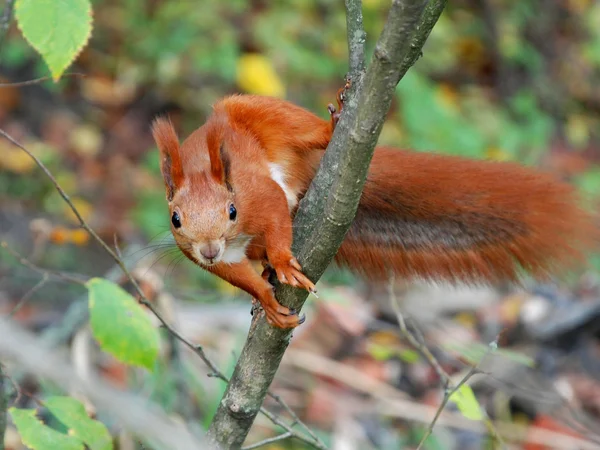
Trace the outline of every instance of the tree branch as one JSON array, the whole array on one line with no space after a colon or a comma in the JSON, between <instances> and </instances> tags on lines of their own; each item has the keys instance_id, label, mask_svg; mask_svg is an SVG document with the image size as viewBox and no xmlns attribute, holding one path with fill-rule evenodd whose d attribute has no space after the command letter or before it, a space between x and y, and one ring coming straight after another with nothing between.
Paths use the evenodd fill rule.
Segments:
<instances>
[{"instance_id":1,"label":"tree branch","mask_svg":"<svg viewBox=\"0 0 600 450\"><path fill-rule=\"evenodd\" d=\"M4 373L4 369L0 360L0 450L4 450L5 448L4 441L7 424L7 418L8 396L6 387L5 383L6 377Z\"/></svg>"},{"instance_id":2,"label":"tree branch","mask_svg":"<svg viewBox=\"0 0 600 450\"><path fill-rule=\"evenodd\" d=\"M53 79L50 75L38 78L19 82L14 82L0 83L0 88L13 87L25 87L34 85L42 83L46 81L53 81ZM70 77L84 77L87 75L80 73L69 73L61 75L61 78Z\"/></svg>"},{"instance_id":3,"label":"tree branch","mask_svg":"<svg viewBox=\"0 0 600 450\"><path fill-rule=\"evenodd\" d=\"M364 77L354 88L355 95L350 95L345 103L343 112L316 176L303 200L294 221L294 240L293 251L303 266L305 273L313 280L318 280L332 260L354 218L372 155L392 99L396 84L416 59L439 14L438 10L429 6L427 15L422 15L427 3L423 0L395 0L392 4L384 29L378 41L373 59ZM209 440L220 448L240 448L261 406L291 337L291 332L269 326L262 316L254 320L230 382L209 429ZM277 285L276 297L284 305L300 310L307 296L306 292L284 285ZM358 66L356 57L350 68Z\"/></svg>"},{"instance_id":4,"label":"tree branch","mask_svg":"<svg viewBox=\"0 0 600 450\"><path fill-rule=\"evenodd\" d=\"M393 276L392 275L388 287L390 302L398 321L401 333L417 351L419 351L432 367L440 379L442 383L444 391L444 396L441 403L437 409L433 419L428 426L418 445L417 450L421 449L432 432L443 411L453 395L473 376L481 373L479 366L488 355L498 347L498 338L488 346L488 350L482 357L477 364L472 366L466 374L454 385L450 376L443 368L424 342L420 342L408 329L397 299L394 290ZM502 440L493 423L483 411L485 418L483 421L494 440L504 446Z\"/></svg>"},{"instance_id":5,"label":"tree branch","mask_svg":"<svg viewBox=\"0 0 600 450\"><path fill-rule=\"evenodd\" d=\"M398 82L405 74L416 62L422 54L422 49L434 26L438 20L445 7L447 0L429 0L423 14L422 19L417 28L413 37L410 47L410 51L400 66Z\"/></svg>"},{"instance_id":6,"label":"tree branch","mask_svg":"<svg viewBox=\"0 0 600 450\"><path fill-rule=\"evenodd\" d=\"M366 34L363 25L362 0L345 0L346 14L347 36L349 64L349 74L351 79L355 80L361 77L365 70L365 50Z\"/></svg>"}]
</instances>

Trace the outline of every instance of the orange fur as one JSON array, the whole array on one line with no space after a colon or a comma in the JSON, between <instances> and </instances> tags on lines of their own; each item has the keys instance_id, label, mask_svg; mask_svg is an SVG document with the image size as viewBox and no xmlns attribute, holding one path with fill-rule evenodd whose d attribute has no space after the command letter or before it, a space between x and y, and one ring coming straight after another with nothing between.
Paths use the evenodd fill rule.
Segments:
<instances>
[{"instance_id":1,"label":"orange fur","mask_svg":"<svg viewBox=\"0 0 600 450\"><path fill-rule=\"evenodd\" d=\"M179 151L179 140L171 122L165 118L158 118L153 122L152 129L152 133L154 138L161 153L160 164L164 179L168 189L167 196L171 198L176 189L182 184L184 176L182 164Z\"/></svg>"},{"instance_id":2,"label":"orange fur","mask_svg":"<svg viewBox=\"0 0 600 450\"><path fill-rule=\"evenodd\" d=\"M577 196L572 188L548 175L514 164L467 160L462 158L377 147L375 152L356 217L336 257L337 262L369 277L382 278L392 272L402 277L474 283L516 281L523 271L540 278L560 272L582 258L586 250L597 243L598 233L592 217L577 206ZM179 146L175 132L168 121L159 118L153 127L153 133L163 156L163 170L171 214L178 212L183 226L172 230L177 243L188 258L257 298L263 307L270 323L282 327L293 327L302 322L293 312L278 304L264 278L250 268L249 260L268 260L280 281L309 289L314 289L291 254L293 206L306 192L333 132L333 124L291 103L267 97L239 95L225 98L215 105L213 115ZM208 243L222 248L223 253L213 262L203 260L196 249ZM235 205L238 217L231 219L231 205ZM175 188L170 198L168 193L172 184Z\"/></svg>"},{"instance_id":3,"label":"orange fur","mask_svg":"<svg viewBox=\"0 0 600 450\"><path fill-rule=\"evenodd\" d=\"M516 164L473 160L450 156L397 150L381 147L375 152L356 218L337 256L337 262L374 277L386 277L391 269L398 276L472 283L517 281L524 271L539 279L556 274L582 260L584 253L597 243L598 233L591 216L578 206L578 198L573 188L549 175Z\"/></svg>"}]
</instances>

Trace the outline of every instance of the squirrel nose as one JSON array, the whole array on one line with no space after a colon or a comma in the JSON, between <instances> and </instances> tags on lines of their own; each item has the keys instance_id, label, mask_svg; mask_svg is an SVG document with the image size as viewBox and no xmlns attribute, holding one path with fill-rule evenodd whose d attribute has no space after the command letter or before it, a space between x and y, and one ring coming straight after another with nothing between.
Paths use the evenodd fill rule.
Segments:
<instances>
[{"instance_id":1,"label":"squirrel nose","mask_svg":"<svg viewBox=\"0 0 600 450\"><path fill-rule=\"evenodd\" d=\"M217 242L210 242L206 244L205 244L199 249L202 256L209 260L213 259L219 254L220 248Z\"/></svg>"}]
</instances>

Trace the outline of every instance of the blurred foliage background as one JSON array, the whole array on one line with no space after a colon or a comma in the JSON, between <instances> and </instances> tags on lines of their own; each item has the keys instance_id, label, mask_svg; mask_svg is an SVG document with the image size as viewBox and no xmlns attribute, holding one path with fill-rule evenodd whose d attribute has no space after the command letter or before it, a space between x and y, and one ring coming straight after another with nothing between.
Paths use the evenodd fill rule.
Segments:
<instances>
[{"instance_id":1,"label":"blurred foliage background","mask_svg":"<svg viewBox=\"0 0 600 450\"><path fill-rule=\"evenodd\" d=\"M216 99L231 93L248 92L284 97L327 118L327 104L333 101L347 70L344 6L340 0L290 0L283 2L232 0L93 0L94 28L90 43L67 72L84 74L26 87L0 87L0 126L33 151L48 165L91 225L110 243L116 238L126 252L127 246L138 245L134 258L148 258L173 294L188 301L213 302L240 295L226 284L213 278L184 260L169 242L168 217L157 152L149 132L149 123L156 114L169 113L183 137L203 123ZM512 160L543 168L580 187L589 208L598 208L600 196L600 40L600 3L593 0L456 0L449 3L424 48L423 55L401 82L379 142L395 146L497 160ZM0 236L41 265L97 276L113 264L88 238L52 187L23 152L0 139ZM0 49L0 82L16 82L49 75L47 69L13 23ZM31 273L15 270L17 262L0 252L0 288L18 298L36 281ZM384 22L389 0L363 0L364 18L369 56ZM68 288L60 285L32 295L46 309L69 304ZM356 285L356 279L334 270L325 277L330 284ZM166 390L155 395L170 396Z\"/></svg>"},{"instance_id":2,"label":"blurred foliage background","mask_svg":"<svg viewBox=\"0 0 600 450\"><path fill-rule=\"evenodd\" d=\"M69 72L85 74L42 85L19 88L3 88L0 103L0 124L19 138L26 138L56 173L92 223L106 235L118 234L126 242L135 237L153 238L167 226L157 154L147 130L151 118L158 113L170 113L184 136L204 122L213 102L224 95L237 92L252 92L285 97L326 117L326 105L331 102L348 66L343 2L330 0L201 2L145 0L95 1L94 6L94 29L92 39ZM470 157L519 161L551 170L581 187L595 206L600 189L600 173L596 165L600 135L600 96L596 88L600 72L600 4L590 0L566 0L559 2L496 0L451 1L424 48L424 55L397 88L397 96L379 142L426 151L446 152ZM32 163L18 150L3 142L0 166L0 193L3 203L19 203L34 212L45 211L54 226L72 226L64 206L42 178L29 176L36 172ZM2 81L18 81L47 75L47 68L13 26L2 48L0 64ZM363 3L369 52L384 22L388 1L368 0ZM57 228L52 236L55 245L86 245L85 235Z\"/></svg>"}]
</instances>

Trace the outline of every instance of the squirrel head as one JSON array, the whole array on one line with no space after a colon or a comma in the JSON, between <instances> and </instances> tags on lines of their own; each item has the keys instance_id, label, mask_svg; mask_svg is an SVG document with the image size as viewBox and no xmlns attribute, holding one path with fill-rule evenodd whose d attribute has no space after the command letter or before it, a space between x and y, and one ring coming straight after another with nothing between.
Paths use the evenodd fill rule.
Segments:
<instances>
[{"instance_id":1,"label":"squirrel head","mask_svg":"<svg viewBox=\"0 0 600 450\"><path fill-rule=\"evenodd\" d=\"M166 196L170 212L172 233L178 246L189 259L204 266L211 266L221 261L233 262L229 251L240 244L240 237L234 191L230 181L230 165L225 148L224 127L219 124L203 127L192 134L180 147L178 137L172 124L168 119L158 118L153 122L152 132L160 152L160 165L166 188ZM194 155L194 158L185 158L186 155ZM186 161L185 172L182 159Z\"/></svg>"}]
</instances>

